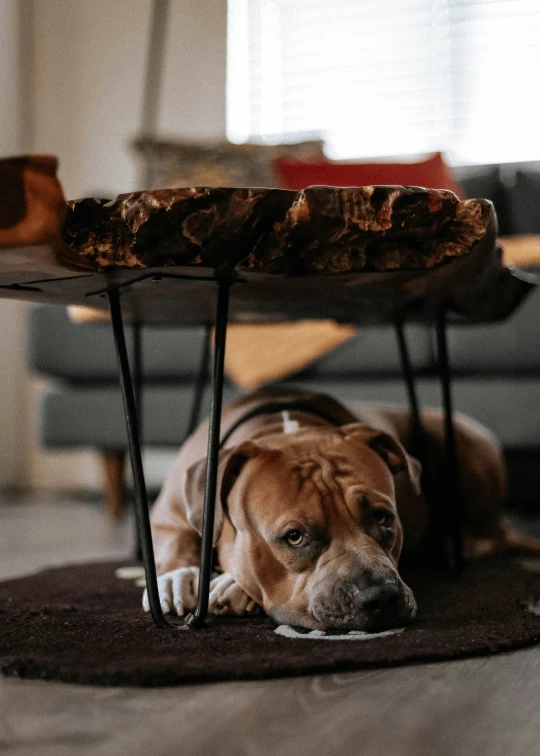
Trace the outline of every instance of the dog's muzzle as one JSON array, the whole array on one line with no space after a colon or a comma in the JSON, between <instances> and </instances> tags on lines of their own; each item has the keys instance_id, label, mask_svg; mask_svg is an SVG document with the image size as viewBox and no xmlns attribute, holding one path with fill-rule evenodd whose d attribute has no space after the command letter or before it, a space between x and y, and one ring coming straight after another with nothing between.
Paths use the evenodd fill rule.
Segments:
<instances>
[{"instance_id":1,"label":"dog's muzzle","mask_svg":"<svg viewBox=\"0 0 540 756\"><path fill-rule=\"evenodd\" d=\"M416 603L410 589L400 580L393 577L377 578L364 576L356 580L341 580L326 594L316 597L311 606L311 611L315 619L326 628L355 629L374 632L402 626L412 621L416 612Z\"/></svg>"}]
</instances>

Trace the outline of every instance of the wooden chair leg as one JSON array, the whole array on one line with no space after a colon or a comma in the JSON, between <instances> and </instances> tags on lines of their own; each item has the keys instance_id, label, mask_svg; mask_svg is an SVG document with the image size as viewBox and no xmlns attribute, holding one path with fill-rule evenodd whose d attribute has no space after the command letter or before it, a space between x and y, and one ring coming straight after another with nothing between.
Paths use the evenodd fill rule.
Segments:
<instances>
[{"instance_id":1,"label":"wooden chair leg","mask_svg":"<svg viewBox=\"0 0 540 756\"><path fill-rule=\"evenodd\" d=\"M105 477L105 491L107 511L112 518L119 518L124 514L126 506L125 497L124 474L125 452L103 452L102 457L104 465Z\"/></svg>"}]
</instances>

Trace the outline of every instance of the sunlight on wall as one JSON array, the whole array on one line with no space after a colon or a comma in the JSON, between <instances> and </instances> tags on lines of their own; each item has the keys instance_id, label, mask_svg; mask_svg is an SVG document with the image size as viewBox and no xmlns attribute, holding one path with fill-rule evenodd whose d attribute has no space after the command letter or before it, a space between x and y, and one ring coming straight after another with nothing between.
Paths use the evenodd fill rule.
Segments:
<instances>
[{"instance_id":1,"label":"sunlight on wall","mask_svg":"<svg viewBox=\"0 0 540 756\"><path fill-rule=\"evenodd\" d=\"M479 0L464 3L459 0L396 0L356 3L344 0L230 0L229 23L228 136L235 141L250 139L273 142L318 136L325 138L329 157L340 159L445 151L456 164L518 161L539 159L540 102L531 89L531 81L540 67L540 6L536 0Z\"/></svg>"}]
</instances>

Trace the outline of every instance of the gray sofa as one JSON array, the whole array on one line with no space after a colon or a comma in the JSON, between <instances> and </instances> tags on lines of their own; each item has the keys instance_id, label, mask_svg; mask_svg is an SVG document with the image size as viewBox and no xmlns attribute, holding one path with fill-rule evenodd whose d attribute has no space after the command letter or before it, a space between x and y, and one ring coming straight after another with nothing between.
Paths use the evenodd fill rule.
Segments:
<instances>
[{"instance_id":1,"label":"gray sofa","mask_svg":"<svg viewBox=\"0 0 540 756\"><path fill-rule=\"evenodd\" d=\"M74 325L63 307L37 306L30 311L28 334L28 370L51 379L48 387L42 391L39 404L39 439L45 449L95 448L102 451L108 461L109 493L121 490L121 464L126 445L125 430L112 336L108 325ZM504 323L492 325L463 325L450 327L449 348L454 377L455 409L470 415L493 430L503 442L513 471L513 490L523 497L536 498L536 488L533 473L540 444L540 291L534 291L516 313ZM204 340L203 328L144 328L143 333L144 371L144 441L147 446L177 447L185 437ZM325 391L346 402L380 402L406 404L406 394L400 370L393 328L361 328L356 337L317 361L302 373L288 378L283 384ZM463 170L460 178L468 196L487 197L495 202L503 233L540 233L540 169L535 165L515 166L512 179L511 167L480 167ZM428 327L409 326L407 330L423 406L440 406L439 382L436 375L434 336ZM227 383L224 397L226 401L239 394L238 388ZM207 412L209 395L207 390L202 411Z\"/></svg>"},{"instance_id":2,"label":"gray sofa","mask_svg":"<svg viewBox=\"0 0 540 756\"><path fill-rule=\"evenodd\" d=\"M122 403L118 388L114 348L109 327L105 325L74 325L63 307L37 306L31 310L28 331L28 366L31 371L52 379L48 387L42 390L39 405L39 439L45 449L95 448L107 455L123 456L126 443ZM534 453L540 446L540 290L533 292L512 317L502 324L475 326L454 326L449 329L449 346L454 378L453 386L456 409L473 417L493 430L498 435L509 454L519 457ZM204 340L204 329L149 329L142 329L145 360L145 386L143 394L145 445L159 447L178 447L186 434ZM354 338L318 360L306 370L281 382L287 386L300 386L329 393L346 402L378 402L406 404L406 393L400 370L393 328L362 328ZM423 406L440 406L439 382L436 373L434 334L427 326L408 326L407 331L414 366L417 372L419 393ZM224 397L226 402L240 393L237 387L227 383ZM209 394L206 390L202 412L208 410Z\"/></svg>"}]
</instances>

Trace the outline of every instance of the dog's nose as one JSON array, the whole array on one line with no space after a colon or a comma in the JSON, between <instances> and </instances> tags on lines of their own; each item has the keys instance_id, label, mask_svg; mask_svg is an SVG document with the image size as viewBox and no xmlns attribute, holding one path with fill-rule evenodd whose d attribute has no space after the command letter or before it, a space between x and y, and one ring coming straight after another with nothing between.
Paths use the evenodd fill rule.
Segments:
<instances>
[{"instance_id":1,"label":"dog's nose","mask_svg":"<svg viewBox=\"0 0 540 756\"><path fill-rule=\"evenodd\" d=\"M394 580L389 580L384 582L361 588L356 586L353 590L355 604L358 609L371 615L375 615L386 614L395 612L399 601L400 593L399 587Z\"/></svg>"}]
</instances>

